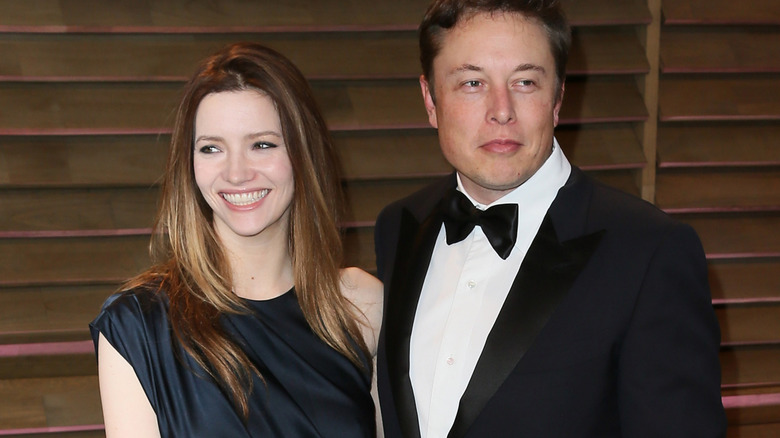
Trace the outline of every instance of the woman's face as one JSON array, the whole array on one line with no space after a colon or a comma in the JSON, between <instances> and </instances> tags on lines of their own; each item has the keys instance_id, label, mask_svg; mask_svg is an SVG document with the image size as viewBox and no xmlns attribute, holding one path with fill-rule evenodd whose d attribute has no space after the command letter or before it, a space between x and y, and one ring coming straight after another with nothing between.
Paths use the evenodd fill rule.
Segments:
<instances>
[{"instance_id":1,"label":"woman's face","mask_svg":"<svg viewBox=\"0 0 780 438\"><path fill-rule=\"evenodd\" d=\"M193 161L195 180L204 198L213 211L214 227L221 238L266 236L270 233L288 233L288 218L294 190L293 171L282 129L278 112L272 100L263 93L252 89L232 92L220 92L207 95L198 106L195 119Z\"/></svg>"}]
</instances>

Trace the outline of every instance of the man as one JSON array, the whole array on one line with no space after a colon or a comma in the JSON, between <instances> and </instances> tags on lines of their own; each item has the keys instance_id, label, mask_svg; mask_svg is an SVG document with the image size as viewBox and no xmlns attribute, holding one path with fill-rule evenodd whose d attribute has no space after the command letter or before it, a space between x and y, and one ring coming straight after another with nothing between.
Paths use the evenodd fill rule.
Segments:
<instances>
[{"instance_id":1,"label":"man","mask_svg":"<svg viewBox=\"0 0 780 438\"><path fill-rule=\"evenodd\" d=\"M553 136L564 92L565 67L570 39L568 26L556 0L437 0L430 6L420 27L422 95L431 125L438 129L441 149L456 173L384 209L376 223L377 272L386 285L386 312L378 359L378 380L386 437L712 437L725 435L725 417L720 398L719 329L711 307L705 258L698 238L691 227L675 222L651 205L592 181L567 161Z\"/></svg>"}]
</instances>

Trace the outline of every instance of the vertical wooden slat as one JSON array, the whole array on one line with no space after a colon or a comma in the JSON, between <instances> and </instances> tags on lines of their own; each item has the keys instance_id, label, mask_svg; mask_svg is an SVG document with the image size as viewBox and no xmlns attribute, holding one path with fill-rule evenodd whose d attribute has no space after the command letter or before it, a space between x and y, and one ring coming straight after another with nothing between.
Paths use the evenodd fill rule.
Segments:
<instances>
[{"instance_id":1,"label":"vertical wooden slat","mask_svg":"<svg viewBox=\"0 0 780 438\"><path fill-rule=\"evenodd\" d=\"M640 176L640 189L642 198L650 202L655 202L656 160L658 121L658 97L660 66L660 43L662 12L661 0L648 0L648 7L652 17L652 22L643 29L639 30L640 40L644 47L650 69L649 73L638 79L639 89L643 96L649 117L639 128L639 133L646 162Z\"/></svg>"}]
</instances>

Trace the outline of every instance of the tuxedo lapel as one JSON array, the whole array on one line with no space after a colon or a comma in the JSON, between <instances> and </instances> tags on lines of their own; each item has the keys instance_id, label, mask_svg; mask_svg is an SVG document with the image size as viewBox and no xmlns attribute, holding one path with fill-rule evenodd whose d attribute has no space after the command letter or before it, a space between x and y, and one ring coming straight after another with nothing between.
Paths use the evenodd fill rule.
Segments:
<instances>
[{"instance_id":1,"label":"tuxedo lapel","mask_svg":"<svg viewBox=\"0 0 780 438\"><path fill-rule=\"evenodd\" d=\"M603 233L599 232L565 242L560 244L552 219L547 214L520 268L502 308L490 333L472 376L461 400L456 418L448 438L462 438L490 399L521 360L560 302L565 296L597 246Z\"/></svg>"},{"instance_id":2,"label":"tuxedo lapel","mask_svg":"<svg viewBox=\"0 0 780 438\"><path fill-rule=\"evenodd\" d=\"M428 268L435 243L442 224L440 211L436 208L421 225L410 211L402 210L398 247L396 254L395 266L389 289L386 318L386 341L387 357L393 359L388 361L388 370L397 413L404 438L420 437L416 407L409 374L410 359L409 355L412 327L422 287Z\"/></svg>"}]
</instances>

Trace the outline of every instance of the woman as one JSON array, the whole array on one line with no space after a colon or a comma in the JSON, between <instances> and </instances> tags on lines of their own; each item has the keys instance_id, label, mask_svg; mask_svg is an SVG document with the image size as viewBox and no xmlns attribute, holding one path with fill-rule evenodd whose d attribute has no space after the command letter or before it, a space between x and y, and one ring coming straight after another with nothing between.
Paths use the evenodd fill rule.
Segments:
<instances>
[{"instance_id":1,"label":"woman","mask_svg":"<svg viewBox=\"0 0 780 438\"><path fill-rule=\"evenodd\" d=\"M243 436L336 437L364 437L375 435L374 405L370 394L373 357L382 313L382 284L358 268L341 269L342 249L338 227L342 198L335 149L305 78L284 56L257 44L241 43L229 46L207 59L189 82L178 110L162 190L162 202L152 240L153 255L158 263L107 300L91 327L98 354L100 388L107 436L239 437Z\"/></svg>"}]
</instances>

